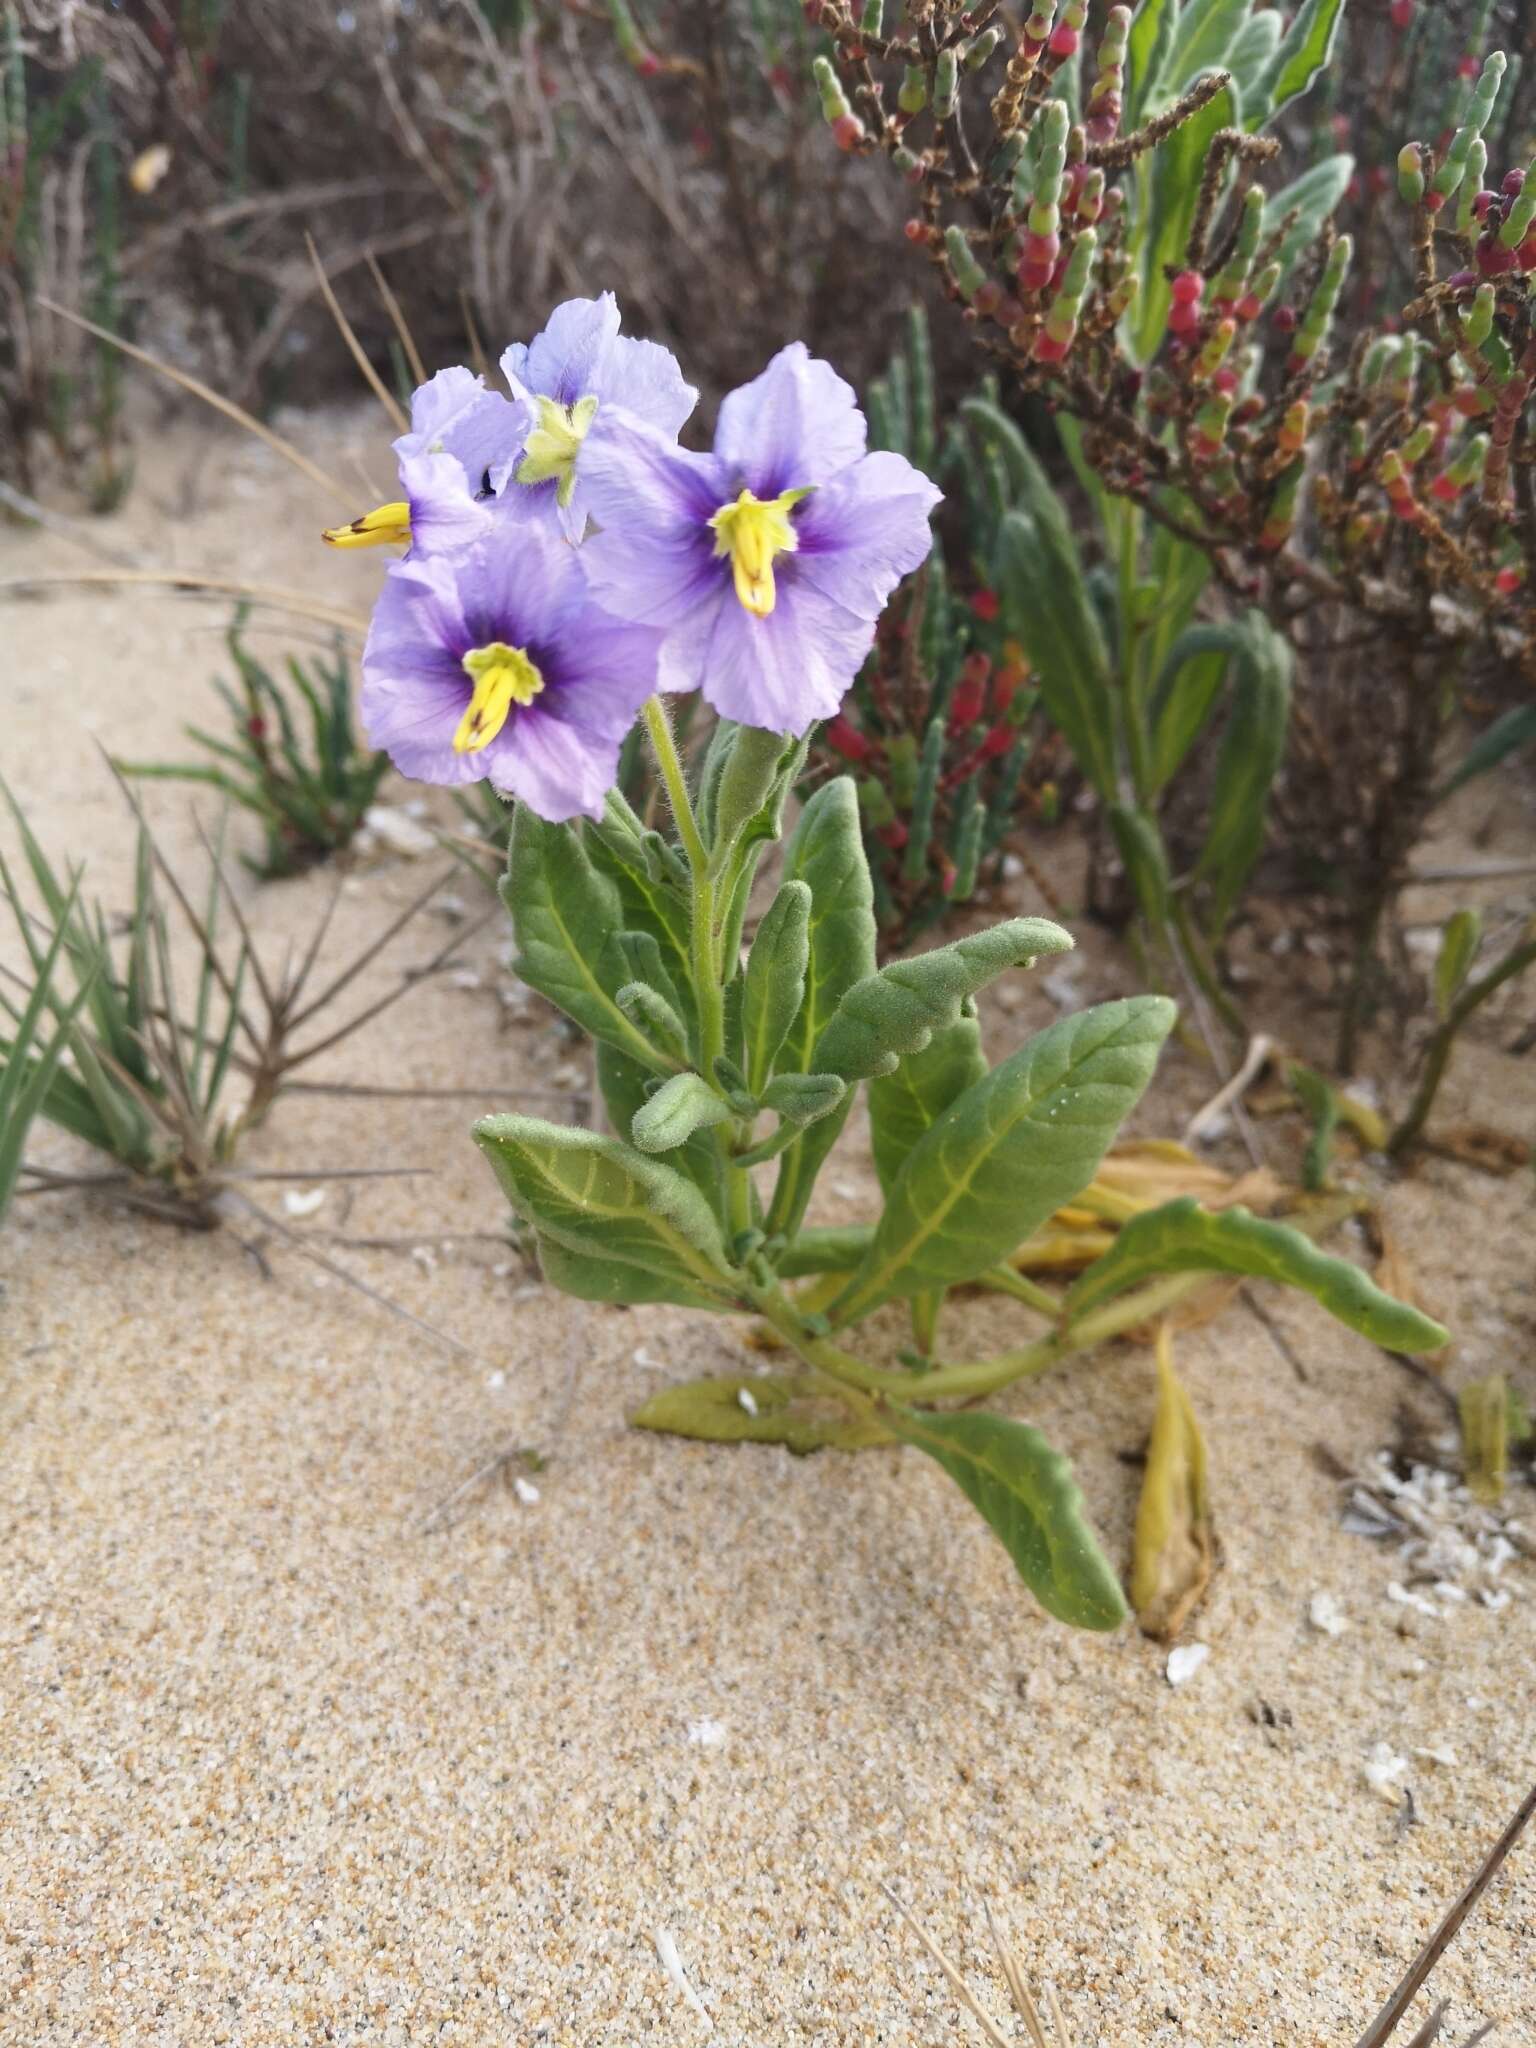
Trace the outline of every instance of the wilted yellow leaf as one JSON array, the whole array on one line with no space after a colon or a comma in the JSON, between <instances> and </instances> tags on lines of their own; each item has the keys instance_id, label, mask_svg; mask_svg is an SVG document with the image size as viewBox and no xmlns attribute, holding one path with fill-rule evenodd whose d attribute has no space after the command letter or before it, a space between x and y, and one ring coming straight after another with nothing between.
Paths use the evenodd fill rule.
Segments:
<instances>
[{"instance_id":1,"label":"wilted yellow leaf","mask_svg":"<svg viewBox=\"0 0 1536 2048\"><path fill-rule=\"evenodd\" d=\"M1190 1398L1174 1371L1171 1338L1166 1325L1159 1330L1156 1348L1158 1395L1135 1531L1130 1593L1143 1632L1166 1641L1175 1637L1205 1592L1213 1569L1214 1541L1208 1500L1206 1450Z\"/></svg>"},{"instance_id":2,"label":"wilted yellow leaf","mask_svg":"<svg viewBox=\"0 0 1536 2048\"><path fill-rule=\"evenodd\" d=\"M136 194L147 195L153 191L169 170L172 160L171 150L165 143L155 143L141 151L130 166L127 176L131 188Z\"/></svg>"}]
</instances>

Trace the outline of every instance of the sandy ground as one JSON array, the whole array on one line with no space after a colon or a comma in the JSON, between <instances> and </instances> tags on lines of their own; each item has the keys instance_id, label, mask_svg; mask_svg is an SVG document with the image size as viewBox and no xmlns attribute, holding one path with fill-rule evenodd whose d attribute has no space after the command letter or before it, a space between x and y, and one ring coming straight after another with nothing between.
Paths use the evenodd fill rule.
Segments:
<instances>
[{"instance_id":1,"label":"sandy ground","mask_svg":"<svg viewBox=\"0 0 1536 2048\"><path fill-rule=\"evenodd\" d=\"M285 1101L247 1155L268 1168L421 1163L432 1178L331 1193L307 1229L402 1236L405 1250L343 1253L356 1272L473 1350L455 1358L269 1240L270 1279L232 1231L192 1238L79 1195L21 1202L0 1240L0 1891L0 2042L692 2044L706 2033L657 1957L669 1934L723 2045L962 2044L980 2037L877 1889L895 1882L1002 2015L981 1905L1061 1998L1084 2043L1349 2044L1533 1775L1534 1570L1502 1614L1472 1607L1401 1633L1394 1557L1345 1532L1316 1445L1351 1463L1395 1438L1409 1376L1304 1304L1266 1295L1274 1332L1241 1307L1181 1341L1181 1364L1209 1431L1226 1565L1194 1630L1210 1660L1176 1691L1153 1643L1076 1636L1040 1617L1000 1550L935 1468L897 1451L845 1460L696 1447L628 1432L624 1411L670 1375L744 1365L739 1329L680 1311L595 1309L540 1289L496 1242L427 1248L429 1236L501 1229L497 1197L465 1134L473 1103ZM86 860L98 892L121 905L130 827L93 742L145 757L179 752L181 721L210 715L219 612L157 595L90 593L0 610L0 761L51 849ZM238 572L365 608L380 562L323 556L312 536L334 509L261 448L184 427L141 447L142 487L97 535L152 562ZM1531 1188L1433 1162L1385 1204L1430 1302L1459 1333L1452 1378L1505 1366L1536 1394ZM576 1052L540 1003L512 1019L496 990L504 931L467 943L479 988L436 981L329 1059L331 1076L483 1089L486 1107L568 1080ZM1110 1553L1126 1556L1151 1399L1147 1354L1121 1346L1015 1399L1072 1455ZM1457 2038L1499 2012L1502 2043L1536 2043L1536 1842L1529 1843L1440 1971ZM1469 1048L1447 1104L1532 1127L1533 1062ZM331 948L338 961L422 881L421 865L395 861L349 879ZM255 927L273 949L309 928L326 881L245 887ZM387 460L370 416L304 421L302 439L348 479ZM1055 1014L1038 984L1017 976L986 1012L998 1050ZM1189 1053L1174 1052L1141 1128L1167 1130L1211 1085ZM1367 1788L1362 1762L1378 1742L1407 1757L1417 1823ZM873 1186L855 1142L828 1171L827 1218L868 1213ZM62 538L9 533L0 574L91 564ZM1012 1311L981 1303L954 1312L952 1356L1008 1341ZM199 869L184 793L157 787L150 807L189 876ZM548 1460L529 1501L498 1476L454 1492L511 1445ZM1085 1001L1130 987L1126 962L1090 935L1079 979ZM1307 1626L1308 1599L1335 1593L1351 1625L1335 1638ZM428 917L393 957L422 959L446 928ZM83 1155L44 1131L33 1156L62 1167Z\"/></svg>"}]
</instances>

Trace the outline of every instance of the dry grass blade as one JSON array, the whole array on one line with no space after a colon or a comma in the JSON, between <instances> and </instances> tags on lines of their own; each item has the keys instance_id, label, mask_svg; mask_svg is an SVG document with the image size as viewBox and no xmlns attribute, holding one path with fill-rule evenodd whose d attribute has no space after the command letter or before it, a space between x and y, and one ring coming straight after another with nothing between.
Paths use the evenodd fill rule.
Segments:
<instances>
[{"instance_id":1,"label":"dry grass blade","mask_svg":"<svg viewBox=\"0 0 1536 2048\"><path fill-rule=\"evenodd\" d=\"M345 506L353 503L350 494L333 478L313 463L295 446L201 380L178 369L87 318L40 294L36 302L53 314L82 329L203 400L263 442Z\"/></svg>"},{"instance_id":2,"label":"dry grass blade","mask_svg":"<svg viewBox=\"0 0 1536 2048\"><path fill-rule=\"evenodd\" d=\"M228 1187L221 1199L277 1235L292 1249L393 1316L418 1330L455 1355L474 1361L478 1356L471 1347L437 1328L327 1257L306 1240L304 1234L291 1229L233 1187Z\"/></svg>"},{"instance_id":3,"label":"dry grass blade","mask_svg":"<svg viewBox=\"0 0 1536 2048\"><path fill-rule=\"evenodd\" d=\"M1031 2048L1051 2048L1039 2011L1019 1968L1017 1960L997 1925L990 1904L986 1903L985 1910L988 1927L1014 2004L1023 2019L1030 2036ZM1063 2035L1060 2048L1068 2048Z\"/></svg>"},{"instance_id":4,"label":"dry grass blade","mask_svg":"<svg viewBox=\"0 0 1536 2048\"><path fill-rule=\"evenodd\" d=\"M488 377L490 373L488 360L474 315L470 299L462 286L459 291L459 302L471 351L471 361L476 373L482 377Z\"/></svg>"},{"instance_id":5,"label":"dry grass blade","mask_svg":"<svg viewBox=\"0 0 1536 2048\"><path fill-rule=\"evenodd\" d=\"M1355 2048L1382 2048L1399 2025L1412 2001L1513 1848L1536 1811L1536 1787L1532 1788L1458 1900L1441 1921L1380 2013L1360 2037Z\"/></svg>"},{"instance_id":6,"label":"dry grass blade","mask_svg":"<svg viewBox=\"0 0 1536 2048\"><path fill-rule=\"evenodd\" d=\"M45 573L0 579L0 595L22 595L55 588L134 586L157 586L196 595L230 598L306 617L361 639L366 635L368 620L360 615L323 603L299 591L208 576L196 572L121 569L117 570Z\"/></svg>"},{"instance_id":7,"label":"dry grass blade","mask_svg":"<svg viewBox=\"0 0 1536 2048\"><path fill-rule=\"evenodd\" d=\"M940 1967L961 2002L977 2021L992 2048L1012 2048L976 1999L962 1975L937 1946L891 1885L883 1882L881 1888L915 1935L932 1960Z\"/></svg>"},{"instance_id":8,"label":"dry grass blade","mask_svg":"<svg viewBox=\"0 0 1536 2048\"><path fill-rule=\"evenodd\" d=\"M362 375L382 404L397 433L403 434L408 430L409 422L398 402L379 377L339 304L311 235L306 232L305 242L319 288L328 310Z\"/></svg>"},{"instance_id":9,"label":"dry grass blade","mask_svg":"<svg viewBox=\"0 0 1536 2048\"><path fill-rule=\"evenodd\" d=\"M414 380L419 385L428 381L424 365L403 311L371 249L365 257L373 280L393 324Z\"/></svg>"}]
</instances>

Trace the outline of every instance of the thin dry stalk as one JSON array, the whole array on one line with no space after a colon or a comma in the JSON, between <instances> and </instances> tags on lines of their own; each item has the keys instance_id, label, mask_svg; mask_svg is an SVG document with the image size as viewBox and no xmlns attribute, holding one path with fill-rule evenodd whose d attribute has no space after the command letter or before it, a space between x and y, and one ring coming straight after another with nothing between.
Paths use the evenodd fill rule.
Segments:
<instances>
[{"instance_id":1,"label":"thin dry stalk","mask_svg":"<svg viewBox=\"0 0 1536 2048\"><path fill-rule=\"evenodd\" d=\"M121 569L115 570L49 573L0 579L0 596L29 594L50 589L126 586L157 586L194 595L236 599L318 621L363 640L369 623L363 616L323 603L299 591L208 576L195 572ZM347 504L355 503L355 497L348 496Z\"/></svg>"},{"instance_id":2,"label":"thin dry stalk","mask_svg":"<svg viewBox=\"0 0 1536 2048\"><path fill-rule=\"evenodd\" d=\"M305 244L314 271L317 284L328 310L362 375L381 403L397 434L405 434L410 424L398 402L382 381L337 300L312 236L306 231ZM368 261L373 261L370 251Z\"/></svg>"}]
</instances>

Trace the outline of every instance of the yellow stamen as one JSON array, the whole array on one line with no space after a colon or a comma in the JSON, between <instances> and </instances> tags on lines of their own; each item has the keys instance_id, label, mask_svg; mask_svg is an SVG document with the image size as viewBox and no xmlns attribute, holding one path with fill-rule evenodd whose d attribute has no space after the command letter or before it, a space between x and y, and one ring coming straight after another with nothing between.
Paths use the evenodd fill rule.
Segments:
<instances>
[{"instance_id":1,"label":"yellow stamen","mask_svg":"<svg viewBox=\"0 0 1536 2048\"><path fill-rule=\"evenodd\" d=\"M340 548L357 548L389 543L408 543L411 537L409 504L405 501L392 501L364 514L346 526L323 531L322 538L330 545Z\"/></svg>"},{"instance_id":2,"label":"yellow stamen","mask_svg":"<svg viewBox=\"0 0 1536 2048\"><path fill-rule=\"evenodd\" d=\"M731 557L736 595L746 611L759 618L767 617L774 610L776 593L773 563L777 554L797 551L799 541L787 515L808 493L809 487L785 491L772 500L761 501L745 488L734 502L721 507L709 522L716 534L715 555Z\"/></svg>"},{"instance_id":3,"label":"yellow stamen","mask_svg":"<svg viewBox=\"0 0 1536 2048\"><path fill-rule=\"evenodd\" d=\"M567 406L549 397L536 396L533 400L539 422L526 438L524 458L516 470L516 481L529 486L557 479L557 502L563 509L569 505L574 492L576 459L600 403L595 396L584 397Z\"/></svg>"},{"instance_id":4,"label":"yellow stamen","mask_svg":"<svg viewBox=\"0 0 1536 2048\"><path fill-rule=\"evenodd\" d=\"M544 678L526 651L499 641L468 651L462 658L462 667L474 685L471 701L452 739L455 752L479 752L500 733L514 706L528 706L544 688Z\"/></svg>"}]
</instances>

